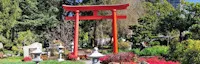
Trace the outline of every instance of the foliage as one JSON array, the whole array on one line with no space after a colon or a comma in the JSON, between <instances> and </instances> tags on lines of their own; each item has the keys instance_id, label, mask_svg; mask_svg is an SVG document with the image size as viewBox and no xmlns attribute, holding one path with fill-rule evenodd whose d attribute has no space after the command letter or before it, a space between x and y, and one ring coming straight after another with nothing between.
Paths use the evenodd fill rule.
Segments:
<instances>
[{"instance_id":1,"label":"foliage","mask_svg":"<svg viewBox=\"0 0 200 64\"><path fill-rule=\"evenodd\" d=\"M2 32L1 35L4 34L11 32L8 30L11 30L11 27L12 29L17 22L17 19L19 19L21 14L21 9L19 7L19 3L18 5L19 1L20 0L14 0L16 1L12 0L1 0L0 3L0 32ZM7 37L10 37L8 36L4 35Z\"/></svg>"},{"instance_id":2,"label":"foliage","mask_svg":"<svg viewBox=\"0 0 200 64\"><path fill-rule=\"evenodd\" d=\"M119 54L121 52L130 52L130 49L118 49Z\"/></svg>"},{"instance_id":3,"label":"foliage","mask_svg":"<svg viewBox=\"0 0 200 64\"><path fill-rule=\"evenodd\" d=\"M158 41L153 41L149 43L152 47L153 46L160 45L160 42Z\"/></svg>"},{"instance_id":4,"label":"foliage","mask_svg":"<svg viewBox=\"0 0 200 64\"><path fill-rule=\"evenodd\" d=\"M80 36L79 34L80 39L79 37L80 46L83 47L88 47L89 45L88 46L89 42L89 36L88 38L89 34L88 36L89 33L87 32L83 32L81 29L80 32Z\"/></svg>"},{"instance_id":5,"label":"foliage","mask_svg":"<svg viewBox=\"0 0 200 64\"><path fill-rule=\"evenodd\" d=\"M33 0L20 0L22 1L18 4L20 4L20 8L23 10L21 20L19 23L19 25L22 25L17 27L20 27L27 26L22 29L28 29L32 28L30 29L38 31L40 30L40 31L44 31L44 29L46 29L50 27L55 27L58 22L57 15L58 17L59 13L58 15L59 11L55 4L58 3L58 2L54 0L52 1L46 2L48 1L40 0L36 1L38 0L31 1ZM41 33L43 32L39 32Z\"/></svg>"},{"instance_id":6,"label":"foliage","mask_svg":"<svg viewBox=\"0 0 200 64\"><path fill-rule=\"evenodd\" d=\"M159 34L157 30L157 27L159 27L160 20L169 14L174 11L174 9L171 4L170 4L165 0L162 1L164 2L157 2L153 3L149 2L144 2L143 5L145 9L146 13L144 16L138 19L138 24L136 25L130 26L130 28L133 32L132 38L129 39L129 41L133 42L133 44L135 48L136 44L145 41L143 42L148 42L153 39L158 35L156 34Z\"/></svg>"},{"instance_id":7,"label":"foliage","mask_svg":"<svg viewBox=\"0 0 200 64\"><path fill-rule=\"evenodd\" d=\"M4 45L5 43L4 47L10 47L14 44L10 41L12 40L10 40L5 37L1 35L0 36L0 40Z\"/></svg>"},{"instance_id":8,"label":"foliage","mask_svg":"<svg viewBox=\"0 0 200 64\"><path fill-rule=\"evenodd\" d=\"M12 49L11 49L14 54L17 54L17 52L23 53L23 50L22 49L17 47L18 46L12 46Z\"/></svg>"},{"instance_id":9,"label":"foliage","mask_svg":"<svg viewBox=\"0 0 200 64\"><path fill-rule=\"evenodd\" d=\"M21 12L22 12L20 8L19 7L19 0L1 0L0 3L0 42L4 43L5 45L5 47L11 47L13 44L11 40L13 39L12 34L11 36L12 30L12 28L16 26L14 25L16 25L18 20L21 16Z\"/></svg>"},{"instance_id":10,"label":"foliage","mask_svg":"<svg viewBox=\"0 0 200 64\"><path fill-rule=\"evenodd\" d=\"M14 41L18 43L18 47L20 44L21 46L23 45L19 43L23 43L25 45L29 45L34 42L35 42L36 36L36 35L29 30L21 32L18 32L18 38Z\"/></svg>"},{"instance_id":11,"label":"foliage","mask_svg":"<svg viewBox=\"0 0 200 64\"><path fill-rule=\"evenodd\" d=\"M25 57L21 60L26 62L28 61L31 61L32 59L32 58L28 56L26 57Z\"/></svg>"},{"instance_id":12,"label":"foliage","mask_svg":"<svg viewBox=\"0 0 200 64\"><path fill-rule=\"evenodd\" d=\"M179 30L180 34L179 32L180 35L179 36L180 39L178 40L182 41L183 39L183 34L182 36L183 31L189 30L187 29L194 24L195 24L196 20L195 22L191 17L190 19L191 16L187 14L186 15L186 11L185 13L177 11L175 11L171 14L170 14L163 19L162 18L162 22L160 24L161 27L159 27L157 28L163 32L165 32L175 30Z\"/></svg>"},{"instance_id":13,"label":"foliage","mask_svg":"<svg viewBox=\"0 0 200 64\"><path fill-rule=\"evenodd\" d=\"M16 53L12 53L14 52L10 50L3 50L3 53L6 54L10 54L14 55Z\"/></svg>"},{"instance_id":14,"label":"foliage","mask_svg":"<svg viewBox=\"0 0 200 64\"><path fill-rule=\"evenodd\" d=\"M143 56L152 56L157 55L155 56L166 55L169 53L169 47L167 46L151 46L153 47L149 47L144 49L140 51L140 49L133 49L132 51L137 54Z\"/></svg>"},{"instance_id":15,"label":"foliage","mask_svg":"<svg viewBox=\"0 0 200 64\"><path fill-rule=\"evenodd\" d=\"M68 54L72 51L70 51L66 49L64 49L64 54Z\"/></svg>"},{"instance_id":16,"label":"foliage","mask_svg":"<svg viewBox=\"0 0 200 64\"><path fill-rule=\"evenodd\" d=\"M200 49L198 45L200 44L200 41L198 40L194 40L188 39L190 40L185 41L182 43L180 44L179 42L176 46L176 50L175 48L174 54L173 52L171 57L173 58L171 59L175 59L182 62L182 64L199 63L200 61L199 59L200 57L199 53L200 55Z\"/></svg>"},{"instance_id":17,"label":"foliage","mask_svg":"<svg viewBox=\"0 0 200 64\"><path fill-rule=\"evenodd\" d=\"M200 47L198 46L200 43L200 41L198 40L188 40L187 42L189 43L186 50L185 49L184 54L182 62L183 64L194 63L200 63L200 58L199 60L200 56Z\"/></svg>"},{"instance_id":18,"label":"foliage","mask_svg":"<svg viewBox=\"0 0 200 64\"><path fill-rule=\"evenodd\" d=\"M156 57L144 58L139 58L140 63L141 61L145 61L149 63L150 64L181 64L179 62L167 61L163 58L159 58L155 56Z\"/></svg>"},{"instance_id":19,"label":"foliage","mask_svg":"<svg viewBox=\"0 0 200 64\"><path fill-rule=\"evenodd\" d=\"M106 54L113 53L108 50L99 50L99 52L103 54Z\"/></svg>"},{"instance_id":20,"label":"foliage","mask_svg":"<svg viewBox=\"0 0 200 64\"><path fill-rule=\"evenodd\" d=\"M169 14L164 18L162 20L160 24L161 27L158 27L159 30L166 33L167 31L178 30L179 32L179 39L180 43L182 41L184 36L183 35L182 33L185 31L186 31L193 25L198 23L200 17L198 16L200 11L199 12L200 6L200 5L198 2L197 4L185 2L184 3L183 2L184 6L180 7L180 9L175 10L175 11L170 14Z\"/></svg>"},{"instance_id":21,"label":"foliage","mask_svg":"<svg viewBox=\"0 0 200 64\"><path fill-rule=\"evenodd\" d=\"M119 49L126 50L130 48L131 47L130 42L128 42L120 41L118 44Z\"/></svg>"},{"instance_id":22,"label":"foliage","mask_svg":"<svg viewBox=\"0 0 200 64\"><path fill-rule=\"evenodd\" d=\"M130 51L138 55L142 55L140 54L142 53L139 48L135 48L137 49L133 49Z\"/></svg>"},{"instance_id":23,"label":"foliage","mask_svg":"<svg viewBox=\"0 0 200 64\"><path fill-rule=\"evenodd\" d=\"M20 55L22 52L23 54L22 46L26 45L30 45L30 44L35 42L36 36L36 35L29 30L21 32L18 32L18 39L17 37L14 41L14 47L13 45L11 50L14 51L14 54L18 53Z\"/></svg>"},{"instance_id":24,"label":"foliage","mask_svg":"<svg viewBox=\"0 0 200 64\"><path fill-rule=\"evenodd\" d=\"M110 62L133 62L134 60L135 54L134 54L130 52L121 52L123 53L113 54L109 54L105 56L99 58L99 60L102 62L100 63L107 64Z\"/></svg>"},{"instance_id":25,"label":"foliage","mask_svg":"<svg viewBox=\"0 0 200 64\"><path fill-rule=\"evenodd\" d=\"M9 58L0 59L0 62L2 62L2 64L6 63L4 64L9 64L9 62L12 62L16 64L15 62L19 62L24 58L22 57L7 57Z\"/></svg>"},{"instance_id":26,"label":"foliage","mask_svg":"<svg viewBox=\"0 0 200 64\"><path fill-rule=\"evenodd\" d=\"M22 14L20 20L16 26L16 29L14 30L21 32L19 31L24 31L31 30L33 34L38 35L37 37L41 39L37 39L37 41L42 42L45 40L49 40L52 39L50 40L56 39L53 32L55 32L57 31L52 29L54 28L57 29L58 24L62 22L59 21L61 21L61 17L60 17L63 12L61 10L62 7L60 3L61 3L61 0L47 0L49 1L43 0L20 0L19 6L22 10Z\"/></svg>"},{"instance_id":27,"label":"foliage","mask_svg":"<svg viewBox=\"0 0 200 64\"><path fill-rule=\"evenodd\" d=\"M189 30L191 33L192 34L190 38L193 39L200 39L200 24L196 24L192 25L189 29Z\"/></svg>"}]
</instances>

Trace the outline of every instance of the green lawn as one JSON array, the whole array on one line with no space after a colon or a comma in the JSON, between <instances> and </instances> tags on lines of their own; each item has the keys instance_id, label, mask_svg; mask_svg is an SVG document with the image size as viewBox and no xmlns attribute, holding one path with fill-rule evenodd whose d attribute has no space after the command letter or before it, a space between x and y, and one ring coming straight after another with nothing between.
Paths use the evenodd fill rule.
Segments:
<instances>
[{"instance_id":1,"label":"green lawn","mask_svg":"<svg viewBox=\"0 0 200 64\"><path fill-rule=\"evenodd\" d=\"M11 58L0 59L0 64L35 64L35 62L23 62L21 61L22 57L9 57ZM48 61L43 61L39 63L42 64L86 64L84 62L78 61L72 61L66 60L68 61L59 62L56 60L46 60Z\"/></svg>"}]
</instances>

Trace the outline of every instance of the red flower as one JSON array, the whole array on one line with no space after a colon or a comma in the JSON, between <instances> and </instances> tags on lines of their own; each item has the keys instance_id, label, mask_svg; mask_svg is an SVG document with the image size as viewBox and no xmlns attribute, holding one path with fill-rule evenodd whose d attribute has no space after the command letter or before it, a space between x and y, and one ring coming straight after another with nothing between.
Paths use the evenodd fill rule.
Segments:
<instances>
[{"instance_id":1,"label":"red flower","mask_svg":"<svg viewBox=\"0 0 200 64\"><path fill-rule=\"evenodd\" d=\"M28 57L24 57L22 60L26 62L27 61L31 61L33 59L31 57L27 56Z\"/></svg>"},{"instance_id":2,"label":"red flower","mask_svg":"<svg viewBox=\"0 0 200 64\"><path fill-rule=\"evenodd\" d=\"M132 62L134 57L135 57L135 54L134 54L130 52L124 52L122 53L114 54L110 54L99 58L99 60L100 60L102 64L108 64L110 62Z\"/></svg>"},{"instance_id":3,"label":"red flower","mask_svg":"<svg viewBox=\"0 0 200 64\"><path fill-rule=\"evenodd\" d=\"M76 60L77 58L77 56L76 56L71 53L67 54L68 57L66 57L70 60Z\"/></svg>"},{"instance_id":4,"label":"red flower","mask_svg":"<svg viewBox=\"0 0 200 64\"><path fill-rule=\"evenodd\" d=\"M100 57L99 60L102 61L108 60L109 56L102 56L104 57Z\"/></svg>"},{"instance_id":5,"label":"red flower","mask_svg":"<svg viewBox=\"0 0 200 64\"><path fill-rule=\"evenodd\" d=\"M149 63L150 64L181 64L179 62L167 61L164 59L163 58L159 59L159 58L155 56L156 57L146 58L140 58L140 61L145 61Z\"/></svg>"}]
</instances>

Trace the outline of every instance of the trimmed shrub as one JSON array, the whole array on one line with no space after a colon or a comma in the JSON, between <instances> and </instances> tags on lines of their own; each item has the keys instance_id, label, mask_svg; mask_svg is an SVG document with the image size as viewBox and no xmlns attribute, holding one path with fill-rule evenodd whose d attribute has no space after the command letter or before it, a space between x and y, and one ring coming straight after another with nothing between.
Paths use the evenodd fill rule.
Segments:
<instances>
[{"instance_id":1,"label":"trimmed shrub","mask_svg":"<svg viewBox=\"0 0 200 64\"><path fill-rule=\"evenodd\" d=\"M140 51L140 49L133 49L132 51L137 54L139 55L146 56L156 56L154 55L158 56L163 55L167 55L169 52L169 47L167 46L152 46L154 47L149 47L144 49Z\"/></svg>"},{"instance_id":2,"label":"trimmed shrub","mask_svg":"<svg viewBox=\"0 0 200 64\"><path fill-rule=\"evenodd\" d=\"M137 49L132 49L131 51L136 54L139 55L140 55L141 52L139 48L135 48Z\"/></svg>"}]
</instances>

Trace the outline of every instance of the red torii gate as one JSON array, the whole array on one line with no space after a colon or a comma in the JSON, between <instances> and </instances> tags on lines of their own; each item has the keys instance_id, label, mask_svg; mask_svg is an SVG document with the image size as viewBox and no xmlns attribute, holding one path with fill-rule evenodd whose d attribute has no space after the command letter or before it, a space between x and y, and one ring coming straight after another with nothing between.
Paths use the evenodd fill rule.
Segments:
<instances>
[{"instance_id":1,"label":"red torii gate","mask_svg":"<svg viewBox=\"0 0 200 64\"><path fill-rule=\"evenodd\" d=\"M79 32L78 34L79 30L78 32L79 26L79 20L94 20L109 19L113 19L112 24L113 40L114 38L113 47L113 52L114 54L118 53L118 46L117 31L117 19L126 19L126 15L118 15L118 17L116 11L119 10L128 9L126 8L130 5L128 4L123 4L121 5L100 5L84 6L75 6L63 5L62 7L67 11L71 11L75 12L75 16L69 17L65 17L66 20L75 20L74 27L75 25L74 31L75 29L74 36L74 50L73 54L76 56L78 56L78 36ZM110 10L112 11L112 15L108 16L98 16L98 11L101 10ZM79 12L82 11L92 11L93 13L93 15L91 16L79 16Z\"/></svg>"}]
</instances>

